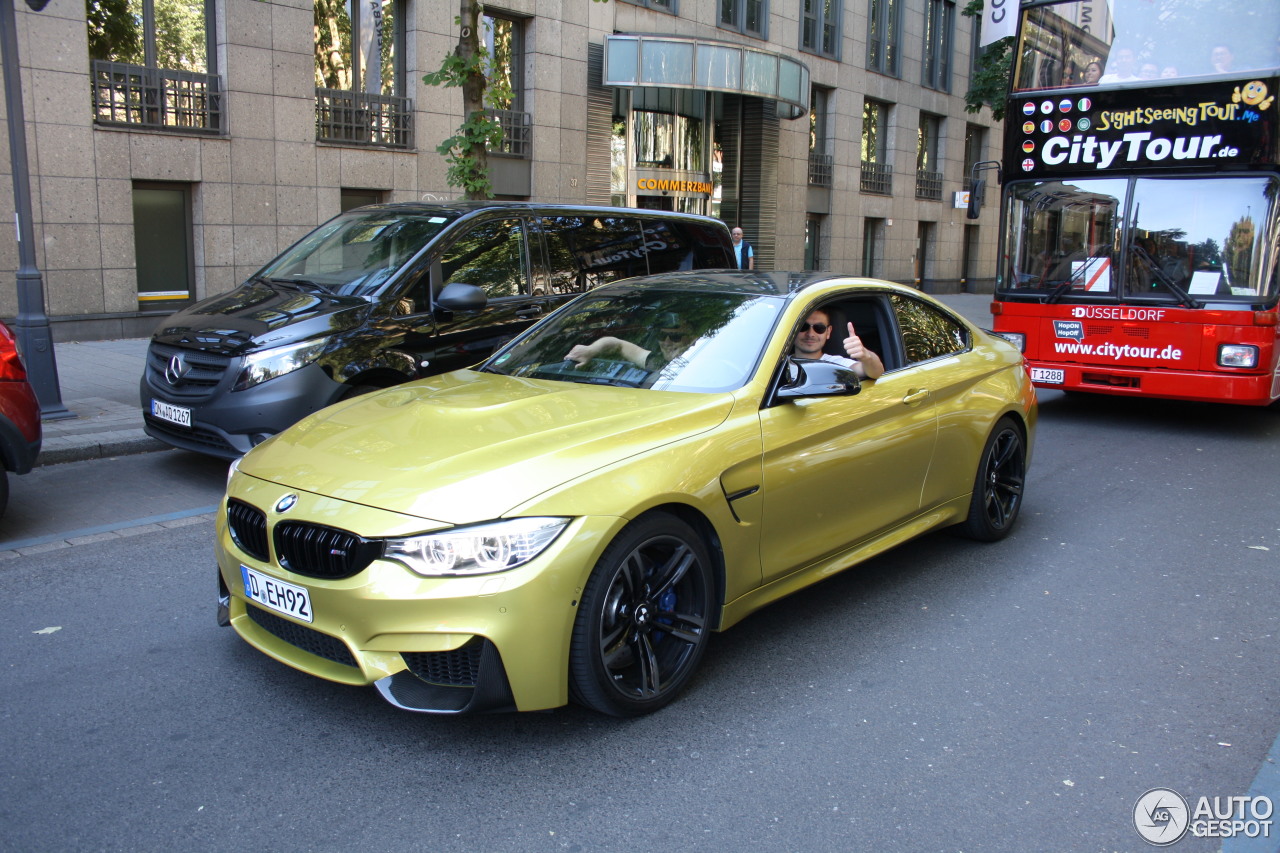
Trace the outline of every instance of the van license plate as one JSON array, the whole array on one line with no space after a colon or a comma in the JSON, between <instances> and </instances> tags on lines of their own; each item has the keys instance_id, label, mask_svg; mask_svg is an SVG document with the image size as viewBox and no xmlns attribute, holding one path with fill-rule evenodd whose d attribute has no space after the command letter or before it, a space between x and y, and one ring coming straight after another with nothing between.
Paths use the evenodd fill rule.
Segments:
<instances>
[{"instance_id":1,"label":"van license plate","mask_svg":"<svg viewBox=\"0 0 1280 853\"><path fill-rule=\"evenodd\" d=\"M1054 384L1063 384L1065 380L1065 372L1061 369L1036 368L1032 367L1030 372L1032 381L1037 383Z\"/></svg>"},{"instance_id":2,"label":"van license plate","mask_svg":"<svg viewBox=\"0 0 1280 853\"><path fill-rule=\"evenodd\" d=\"M153 398L151 402L151 412L154 417L177 425L190 428L192 424L192 412L190 408L173 405Z\"/></svg>"},{"instance_id":3,"label":"van license plate","mask_svg":"<svg viewBox=\"0 0 1280 853\"><path fill-rule=\"evenodd\" d=\"M252 601L283 614L308 623L314 621L308 590L302 587L287 583L242 565L241 567L245 596Z\"/></svg>"}]
</instances>

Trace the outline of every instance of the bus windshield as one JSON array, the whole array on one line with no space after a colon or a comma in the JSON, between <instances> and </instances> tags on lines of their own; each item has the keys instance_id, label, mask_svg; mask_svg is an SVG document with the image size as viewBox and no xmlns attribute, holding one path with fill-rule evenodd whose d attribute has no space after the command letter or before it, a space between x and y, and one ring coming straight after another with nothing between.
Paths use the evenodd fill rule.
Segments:
<instances>
[{"instance_id":1,"label":"bus windshield","mask_svg":"<svg viewBox=\"0 0 1280 853\"><path fill-rule=\"evenodd\" d=\"M1265 73L1280 68L1280 17L1269 3L1208 2L1197 0L1072 0L1068 2L1023 6L1021 49L1016 59L1012 91L1021 92L1063 87L1119 84L1150 85L1194 78L1236 77L1254 72Z\"/></svg>"},{"instance_id":2,"label":"bus windshield","mask_svg":"<svg viewBox=\"0 0 1280 853\"><path fill-rule=\"evenodd\" d=\"M1001 292L1075 301L1081 300L1168 301L1188 305L1274 302L1278 291L1275 237L1280 216L1277 202L1280 181L1271 176L1094 178L1018 183L1008 188L1006 268L1001 272Z\"/></svg>"}]
</instances>

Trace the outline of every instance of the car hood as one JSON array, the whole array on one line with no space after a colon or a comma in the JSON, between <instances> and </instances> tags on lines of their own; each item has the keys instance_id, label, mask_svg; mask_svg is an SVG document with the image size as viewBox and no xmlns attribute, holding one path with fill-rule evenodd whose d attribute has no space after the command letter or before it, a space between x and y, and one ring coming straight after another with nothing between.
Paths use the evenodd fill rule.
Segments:
<instances>
[{"instance_id":1,"label":"car hood","mask_svg":"<svg viewBox=\"0 0 1280 853\"><path fill-rule=\"evenodd\" d=\"M450 524L464 524L498 517L548 490L618 461L711 429L726 419L733 402L730 394L694 394L522 379L463 370L391 388L336 405L308 417L245 456L238 469L243 473L294 489Z\"/></svg>"},{"instance_id":2,"label":"car hood","mask_svg":"<svg viewBox=\"0 0 1280 853\"><path fill-rule=\"evenodd\" d=\"M232 356L261 348L278 346L352 328L361 323L372 304L363 298L302 291L262 280L255 280L225 294L200 301L168 317L159 324L152 337L155 342Z\"/></svg>"}]
</instances>

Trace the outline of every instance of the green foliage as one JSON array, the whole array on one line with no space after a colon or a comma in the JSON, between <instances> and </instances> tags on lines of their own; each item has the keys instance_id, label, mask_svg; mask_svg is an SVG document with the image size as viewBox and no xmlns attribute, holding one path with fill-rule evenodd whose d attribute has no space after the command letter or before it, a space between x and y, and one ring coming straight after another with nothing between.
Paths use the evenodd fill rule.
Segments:
<instances>
[{"instance_id":1,"label":"green foliage","mask_svg":"<svg viewBox=\"0 0 1280 853\"><path fill-rule=\"evenodd\" d=\"M203 73L207 71L205 14L203 0L156 0L154 7L156 62L162 68ZM143 8L141 0L86 0L86 17L90 58L140 65L145 63L143 37Z\"/></svg>"},{"instance_id":2,"label":"green foliage","mask_svg":"<svg viewBox=\"0 0 1280 853\"><path fill-rule=\"evenodd\" d=\"M970 86L965 95L966 111L970 113L979 113L984 106L990 109L994 120L1003 120L1011 72L1014 47L1014 37L1005 37L987 46L979 56L970 80ZM970 0L962 12L967 17L981 18L984 0Z\"/></svg>"},{"instance_id":3,"label":"green foliage","mask_svg":"<svg viewBox=\"0 0 1280 853\"><path fill-rule=\"evenodd\" d=\"M443 60L438 70L424 75L423 80L426 85L463 88L465 122L436 148L449 164L446 180L449 186L462 189L468 199L492 198L492 186L488 172L488 148L501 146L503 134L500 122L486 113L485 109L508 109L515 97L511 87L509 41L501 36L495 40L496 57L491 57L478 35L484 6L473 0L460 0L460 14L454 19L460 33L458 45ZM601 3L609 0L592 0Z\"/></svg>"},{"instance_id":4,"label":"green foliage","mask_svg":"<svg viewBox=\"0 0 1280 853\"><path fill-rule=\"evenodd\" d=\"M316 85L323 88L346 89L351 88L351 71L347 57L352 55L351 37L352 29L345 0L315 0L313 8L313 21L316 79Z\"/></svg>"},{"instance_id":5,"label":"green foliage","mask_svg":"<svg viewBox=\"0 0 1280 853\"><path fill-rule=\"evenodd\" d=\"M86 12L89 54L91 59L141 64L143 55L140 25L129 12L127 0L86 0Z\"/></svg>"},{"instance_id":6,"label":"green foliage","mask_svg":"<svg viewBox=\"0 0 1280 853\"><path fill-rule=\"evenodd\" d=\"M163 68L203 73L207 72L205 12L203 0L156 0L154 7L157 59L158 65ZM141 6L139 0L132 0L140 12Z\"/></svg>"}]
</instances>

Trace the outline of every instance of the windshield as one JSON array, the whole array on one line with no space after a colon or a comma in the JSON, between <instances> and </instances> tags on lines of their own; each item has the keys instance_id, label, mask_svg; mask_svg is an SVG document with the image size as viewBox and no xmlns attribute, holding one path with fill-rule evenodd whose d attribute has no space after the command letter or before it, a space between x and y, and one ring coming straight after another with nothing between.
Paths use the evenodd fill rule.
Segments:
<instances>
[{"instance_id":1,"label":"windshield","mask_svg":"<svg viewBox=\"0 0 1280 853\"><path fill-rule=\"evenodd\" d=\"M454 214L409 212L376 208L360 208L348 212L322 225L261 271L257 277L289 284L318 287L335 294L357 296L372 295L455 218Z\"/></svg>"},{"instance_id":2,"label":"windshield","mask_svg":"<svg viewBox=\"0 0 1280 853\"><path fill-rule=\"evenodd\" d=\"M750 377L781 310L782 302L775 297L686 290L610 288L584 295L493 356L481 369L506 375L562 381L691 392L727 391L741 387Z\"/></svg>"},{"instance_id":3,"label":"windshield","mask_svg":"<svg viewBox=\"0 0 1280 853\"><path fill-rule=\"evenodd\" d=\"M1138 86L1195 78L1234 77L1280 68L1280 20L1273 1L1212 3L1201 0L1076 0L1052 5L1039 5L1024 9L1021 49L1017 51L1012 90L1017 92L1072 86L1127 84Z\"/></svg>"},{"instance_id":4,"label":"windshield","mask_svg":"<svg viewBox=\"0 0 1280 853\"><path fill-rule=\"evenodd\" d=\"M1261 303L1277 296L1277 179L1269 177L1174 178L1106 179L1025 183L1011 187L1006 234L1006 264L1001 283L1002 292L1036 294L1053 300L1086 297L1145 299L1186 303L1233 302Z\"/></svg>"}]
</instances>

